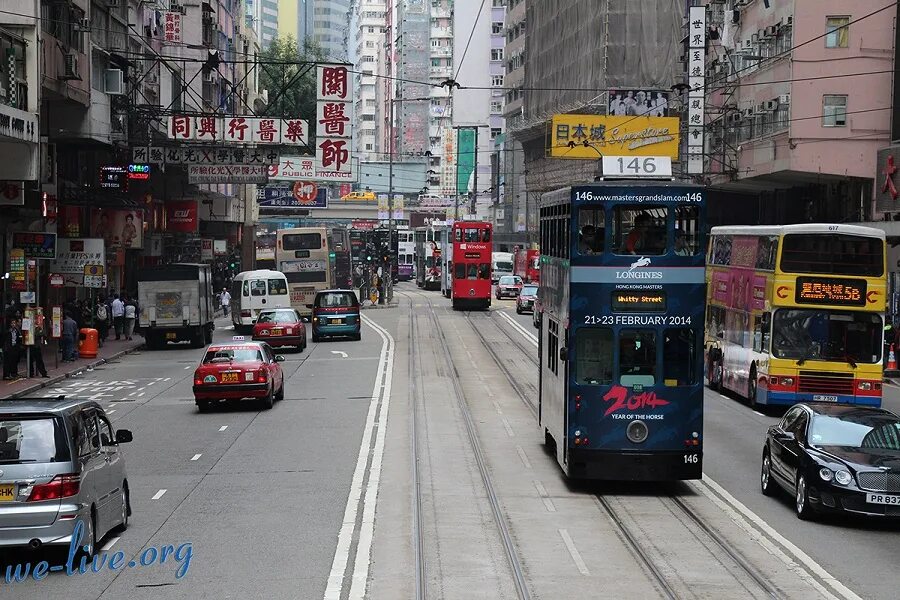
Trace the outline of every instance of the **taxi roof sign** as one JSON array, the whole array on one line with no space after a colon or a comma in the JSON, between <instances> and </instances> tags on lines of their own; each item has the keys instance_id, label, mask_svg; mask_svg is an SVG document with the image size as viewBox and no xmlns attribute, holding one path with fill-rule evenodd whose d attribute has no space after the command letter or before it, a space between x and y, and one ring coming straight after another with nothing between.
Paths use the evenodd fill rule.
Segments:
<instances>
[{"instance_id":1,"label":"taxi roof sign","mask_svg":"<svg viewBox=\"0 0 900 600\"><path fill-rule=\"evenodd\" d=\"M245 341L245 336L241 335L236 335L232 337L232 341Z\"/></svg>"}]
</instances>

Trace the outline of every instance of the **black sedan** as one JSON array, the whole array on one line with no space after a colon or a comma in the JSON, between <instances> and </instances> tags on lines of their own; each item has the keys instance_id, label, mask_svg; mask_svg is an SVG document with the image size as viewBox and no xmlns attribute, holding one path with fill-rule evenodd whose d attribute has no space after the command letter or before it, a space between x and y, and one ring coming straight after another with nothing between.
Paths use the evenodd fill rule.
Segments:
<instances>
[{"instance_id":1,"label":"black sedan","mask_svg":"<svg viewBox=\"0 0 900 600\"><path fill-rule=\"evenodd\" d=\"M776 484L794 495L797 517L807 519L821 512L842 512L887 517L900 517L900 417L887 410L856 406L824 404L798 404L789 409L778 424L769 428L762 456L761 488L764 495L773 495Z\"/></svg>"}]
</instances>

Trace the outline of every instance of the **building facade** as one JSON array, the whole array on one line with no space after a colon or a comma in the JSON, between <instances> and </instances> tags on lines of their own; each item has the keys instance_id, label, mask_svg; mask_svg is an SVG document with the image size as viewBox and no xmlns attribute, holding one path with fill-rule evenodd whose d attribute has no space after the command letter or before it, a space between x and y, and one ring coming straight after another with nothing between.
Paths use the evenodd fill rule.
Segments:
<instances>
[{"instance_id":1,"label":"building facade","mask_svg":"<svg viewBox=\"0 0 900 600\"><path fill-rule=\"evenodd\" d=\"M354 156L362 162L371 162L379 160L381 129L383 122L379 117L377 92L378 76L383 73L383 49L386 24L386 7L384 2L375 2L368 0L355 0L352 6L353 15L351 30L353 34L349 41L352 46L351 60L355 63L356 79L354 107L358 126L353 140L354 146Z\"/></svg>"}]
</instances>

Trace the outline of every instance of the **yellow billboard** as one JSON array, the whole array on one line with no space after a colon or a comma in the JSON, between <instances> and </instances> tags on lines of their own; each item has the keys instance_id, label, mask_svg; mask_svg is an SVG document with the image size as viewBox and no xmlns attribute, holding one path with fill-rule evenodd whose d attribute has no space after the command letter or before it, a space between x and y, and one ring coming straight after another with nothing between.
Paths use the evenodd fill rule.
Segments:
<instances>
[{"instance_id":1,"label":"yellow billboard","mask_svg":"<svg viewBox=\"0 0 900 600\"><path fill-rule=\"evenodd\" d=\"M604 115L558 114L553 116L551 125L549 155L556 158L577 159L598 159L602 156L666 156L677 160L679 147L679 117L656 117Z\"/></svg>"}]
</instances>

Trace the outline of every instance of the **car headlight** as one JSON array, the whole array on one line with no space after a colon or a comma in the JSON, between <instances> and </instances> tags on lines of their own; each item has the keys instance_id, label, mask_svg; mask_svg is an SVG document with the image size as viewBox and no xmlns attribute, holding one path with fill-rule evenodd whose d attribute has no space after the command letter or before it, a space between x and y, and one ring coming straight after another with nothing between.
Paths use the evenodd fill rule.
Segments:
<instances>
[{"instance_id":1,"label":"car headlight","mask_svg":"<svg viewBox=\"0 0 900 600\"><path fill-rule=\"evenodd\" d=\"M822 467L819 472L820 477L825 481L832 481L833 474L831 470L825 467Z\"/></svg>"},{"instance_id":2,"label":"car headlight","mask_svg":"<svg viewBox=\"0 0 900 600\"><path fill-rule=\"evenodd\" d=\"M836 482L842 485L847 485L851 483L852 477L850 473L846 470L839 470L834 473L834 477Z\"/></svg>"}]
</instances>

